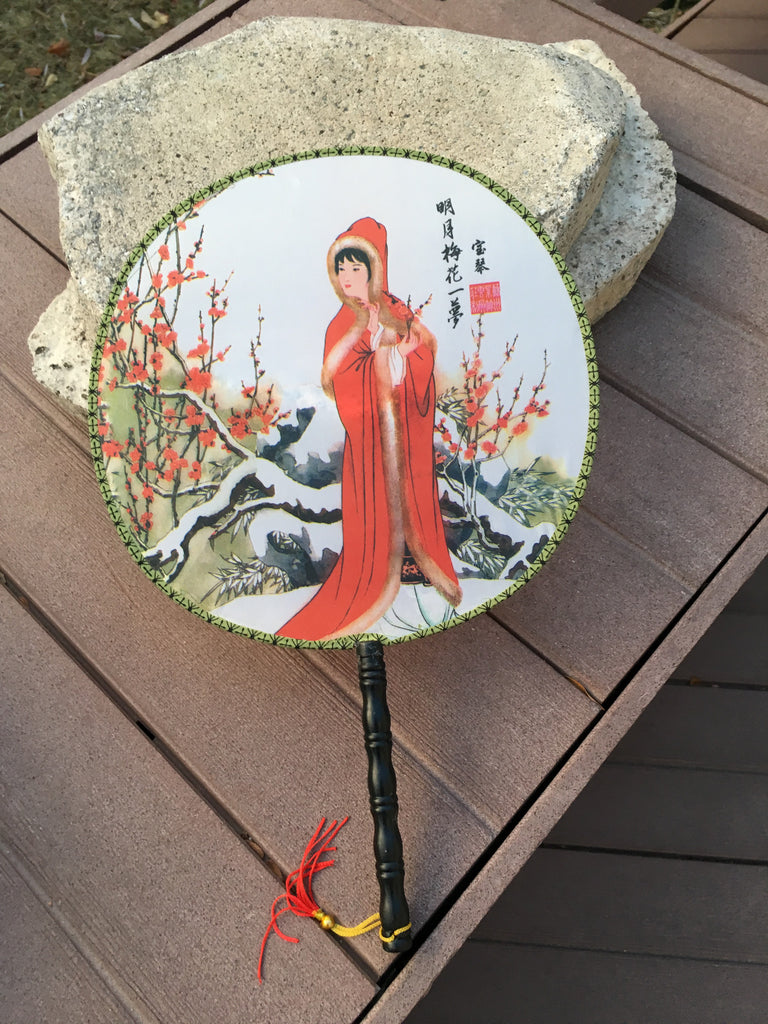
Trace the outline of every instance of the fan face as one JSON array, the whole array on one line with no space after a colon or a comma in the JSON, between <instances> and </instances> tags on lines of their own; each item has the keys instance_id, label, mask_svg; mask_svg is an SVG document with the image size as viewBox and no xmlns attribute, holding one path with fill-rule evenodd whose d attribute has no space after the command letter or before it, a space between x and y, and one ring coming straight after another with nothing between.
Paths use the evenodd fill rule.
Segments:
<instances>
[{"instance_id":1,"label":"fan face","mask_svg":"<svg viewBox=\"0 0 768 1024\"><path fill-rule=\"evenodd\" d=\"M94 358L90 414L95 463L112 517L136 560L163 589L196 613L232 631L287 645L349 646L362 635L392 643L444 629L491 606L523 585L550 555L573 516L591 464L597 418L597 378L589 326L571 277L540 226L507 191L465 166L422 154L322 152L271 161L220 182L176 207L134 251L112 293Z\"/></svg>"}]
</instances>

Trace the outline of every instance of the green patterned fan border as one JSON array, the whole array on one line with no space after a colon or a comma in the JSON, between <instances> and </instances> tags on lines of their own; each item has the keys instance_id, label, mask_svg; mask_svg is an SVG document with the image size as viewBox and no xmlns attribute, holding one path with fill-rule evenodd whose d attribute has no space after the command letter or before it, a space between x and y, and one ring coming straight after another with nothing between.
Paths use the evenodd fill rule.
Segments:
<instances>
[{"instance_id":1,"label":"green patterned fan border","mask_svg":"<svg viewBox=\"0 0 768 1024\"><path fill-rule=\"evenodd\" d=\"M345 146L322 148L274 158L245 168L220 179L181 202L155 224L130 254L113 286L99 329L91 366L88 403L91 451L100 488L111 518L131 555L150 579L176 602L206 621L234 634L285 647L341 649L354 647L358 641L376 639L386 646L441 632L487 611L513 594L532 578L549 558L566 533L585 491L596 447L599 403L598 374L593 337L583 301L562 257L541 224L511 192L488 176L459 161L421 151L398 148ZM534 233L555 264L571 301L581 333L587 365L589 388L589 405L587 434L583 458L572 496L555 531L525 572L500 593L483 603L446 621L394 637L374 633L354 634L328 641L313 641L282 637L233 623L206 610L189 597L169 584L163 575L144 561L142 548L135 540L121 514L119 503L110 488L98 430L99 374L105 344L115 307L134 267L154 240L175 221L190 212L195 204L209 200L237 182L288 164L335 156L382 156L412 160L453 170L481 184L517 213Z\"/></svg>"}]
</instances>

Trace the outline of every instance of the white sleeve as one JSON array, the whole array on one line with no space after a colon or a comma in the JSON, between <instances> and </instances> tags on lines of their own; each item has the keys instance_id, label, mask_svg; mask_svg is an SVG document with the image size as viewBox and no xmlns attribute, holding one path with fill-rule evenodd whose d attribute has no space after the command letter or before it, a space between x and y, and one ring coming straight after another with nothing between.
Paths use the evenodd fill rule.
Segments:
<instances>
[{"instance_id":1,"label":"white sleeve","mask_svg":"<svg viewBox=\"0 0 768 1024\"><path fill-rule=\"evenodd\" d=\"M384 328L382 324L380 324L375 334L371 340L371 351L376 351L380 344Z\"/></svg>"},{"instance_id":2,"label":"white sleeve","mask_svg":"<svg viewBox=\"0 0 768 1024\"><path fill-rule=\"evenodd\" d=\"M389 366L392 385L397 386L403 382L405 375L405 361L397 345L392 345L389 350Z\"/></svg>"}]
</instances>

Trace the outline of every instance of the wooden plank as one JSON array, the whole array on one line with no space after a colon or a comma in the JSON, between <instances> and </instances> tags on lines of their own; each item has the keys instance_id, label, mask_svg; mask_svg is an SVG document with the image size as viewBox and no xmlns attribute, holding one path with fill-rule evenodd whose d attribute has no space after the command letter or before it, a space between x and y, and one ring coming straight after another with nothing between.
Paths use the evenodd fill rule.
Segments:
<instances>
[{"instance_id":1,"label":"wooden plank","mask_svg":"<svg viewBox=\"0 0 768 1024\"><path fill-rule=\"evenodd\" d=\"M407 963L363 1018L365 1024L384 1024L405 1018L465 940L468 933L475 928L599 766L657 692L683 654L704 631L766 555L768 547L768 519L764 519L747 536L715 578L702 590L654 651L634 673L631 680L577 748L544 793L511 828L485 864L456 899L438 925L424 939L417 956ZM760 1007L765 1003L760 992ZM606 1021L617 1022L614 1015ZM750 995L757 990L753 984Z\"/></svg>"},{"instance_id":2,"label":"wooden plank","mask_svg":"<svg viewBox=\"0 0 768 1024\"><path fill-rule=\"evenodd\" d=\"M610 759L611 763L640 764L671 767L704 768L723 771L768 773L768 745L765 741L765 724L768 719L768 691L701 686L668 685L664 686L638 721L619 743ZM740 649L733 659L741 656ZM710 629L716 628L719 618Z\"/></svg>"},{"instance_id":3,"label":"wooden plank","mask_svg":"<svg viewBox=\"0 0 768 1024\"><path fill-rule=\"evenodd\" d=\"M39 145L36 143L27 147L11 160L0 162L0 209L53 254L63 261L64 255L59 236L58 192L53 177Z\"/></svg>"},{"instance_id":4,"label":"wooden plank","mask_svg":"<svg viewBox=\"0 0 768 1024\"><path fill-rule=\"evenodd\" d=\"M728 612L759 613L768 614L768 559L766 559L745 583L728 606Z\"/></svg>"},{"instance_id":5,"label":"wooden plank","mask_svg":"<svg viewBox=\"0 0 768 1024\"><path fill-rule=\"evenodd\" d=\"M86 1021L96 1024L128 1024L137 1018L123 1007L55 923L46 909L31 893L6 857L0 846L0 898L3 908L3 927L0 933L0 971L4 980L0 992L0 1016L6 1024L26 1024L30 1021L55 1021L59 1024L81 1024Z\"/></svg>"},{"instance_id":6,"label":"wooden plank","mask_svg":"<svg viewBox=\"0 0 768 1024\"><path fill-rule=\"evenodd\" d=\"M676 41L733 69L768 84L768 12L762 0L714 0L703 13L681 29L675 36Z\"/></svg>"},{"instance_id":7,"label":"wooden plank","mask_svg":"<svg viewBox=\"0 0 768 1024\"><path fill-rule=\"evenodd\" d=\"M768 385L768 313L760 297L768 291L768 236L696 195L681 189L679 207L660 245L635 288L596 328L598 359L602 375L620 389L629 389L635 398L763 480L768 479L768 404L764 399Z\"/></svg>"},{"instance_id":8,"label":"wooden plank","mask_svg":"<svg viewBox=\"0 0 768 1024\"><path fill-rule=\"evenodd\" d=\"M768 815L768 786L765 774L619 764L610 762L602 767L547 838L547 844L588 847L592 849L646 851L685 857L698 857L768 862L768 837L765 826ZM710 722L710 731L717 727Z\"/></svg>"},{"instance_id":9,"label":"wooden plank","mask_svg":"<svg viewBox=\"0 0 768 1024\"><path fill-rule=\"evenodd\" d=\"M709 54L732 53L736 54L740 52L765 55L768 50L768 11L764 10L761 16L740 17L735 15L726 15L721 11L719 2L715 1L705 13L685 27L676 37L677 41L701 53Z\"/></svg>"},{"instance_id":10,"label":"wooden plank","mask_svg":"<svg viewBox=\"0 0 768 1024\"><path fill-rule=\"evenodd\" d=\"M690 21L699 16L714 0L699 0L685 11L681 13L671 22L660 30L659 34L666 38L672 38Z\"/></svg>"},{"instance_id":11,"label":"wooden plank","mask_svg":"<svg viewBox=\"0 0 768 1024\"><path fill-rule=\"evenodd\" d=\"M634 22L637 21L650 10L648 3L653 0L598 0L600 6Z\"/></svg>"},{"instance_id":12,"label":"wooden plank","mask_svg":"<svg viewBox=\"0 0 768 1024\"><path fill-rule=\"evenodd\" d=\"M768 83L768 53L763 50L747 51L719 46L714 43L708 46L703 42L696 46L696 50L710 59L730 68L735 72L748 78L761 82ZM687 41L681 40L687 46Z\"/></svg>"},{"instance_id":13,"label":"wooden plank","mask_svg":"<svg viewBox=\"0 0 768 1024\"><path fill-rule=\"evenodd\" d=\"M662 1021L666 1024L719 1024L736 1021L740 1024L764 1024L768 992L768 970L762 965L729 964L609 953L546 949L471 942L464 947L427 996L407 1018L404 1024L432 1024L436 1021L460 1020L464 1024L507 1024L514 1014L529 1024L550 1024L554 1021L583 1024L646 1024L650 1021Z\"/></svg>"},{"instance_id":14,"label":"wooden plank","mask_svg":"<svg viewBox=\"0 0 768 1024\"><path fill-rule=\"evenodd\" d=\"M597 853L539 849L472 936L474 940L562 947L717 961L768 964L768 866L748 866Z\"/></svg>"},{"instance_id":15,"label":"wooden plank","mask_svg":"<svg viewBox=\"0 0 768 1024\"><path fill-rule=\"evenodd\" d=\"M598 21L606 30L612 30L637 42L657 49L669 59L686 66L706 79L710 79L743 94L751 97L764 104L768 103L768 91L762 83L747 81L726 67L719 67L709 59L684 47L666 48L667 38L674 38L674 33L648 31L642 26L633 24L604 9L592 0L553 0L558 4L588 19ZM707 9L710 0L702 0L679 18L684 25L692 13L694 18Z\"/></svg>"},{"instance_id":16,"label":"wooden plank","mask_svg":"<svg viewBox=\"0 0 768 1024\"><path fill-rule=\"evenodd\" d=\"M763 4L755 0L715 0L705 10L675 34L675 41L719 62L738 73L768 84L768 12Z\"/></svg>"},{"instance_id":17,"label":"wooden plank","mask_svg":"<svg viewBox=\"0 0 768 1024\"><path fill-rule=\"evenodd\" d=\"M598 448L582 506L667 568L676 577L692 588L700 586L768 505L768 487L603 382L600 394L600 420ZM599 325L596 332L600 344L601 332Z\"/></svg>"},{"instance_id":18,"label":"wooden plank","mask_svg":"<svg viewBox=\"0 0 768 1024\"><path fill-rule=\"evenodd\" d=\"M733 613L721 617L685 658L675 671L675 678L686 680L695 679L714 683L752 685L768 689L768 642L766 638L766 618L765 614Z\"/></svg>"},{"instance_id":19,"label":"wooden plank","mask_svg":"<svg viewBox=\"0 0 768 1024\"><path fill-rule=\"evenodd\" d=\"M558 665L570 677L587 686L599 701L605 699L689 599L692 591L648 559L643 552L609 528L582 513L577 516L551 560L523 589L493 610L492 615Z\"/></svg>"},{"instance_id":20,"label":"wooden plank","mask_svg":"<svg viewBox=\"0 0 768 1024\"><path fill-rule=\"evenodd\" d=\"M262 925L279 888L277 882L92 683L4 590L0 592L4 636L0 723L4 786L0 803L3 841L28 881L72 943L136 1020L193 1022L260 1020L326 1021L352 1018L374 993L372 985L318 928L302 928L301 971L287 947L270 951L268 990L260 990L254 976Z\"/></svg>"},{"instance_id":21,"label":"wooden plank","mask_svg":"<svg viewBox=\"0 0 768 1024\"><path fill-rule=\"evenodd\" d=\"M582 731L594 720L599 708L495 624L482 617L442 634L419 641L417 653L413 645L403 645L387 650L388 700L401 742L464 799L496 831L502 828ZM355 666L345 652L312 652L309 656L352 695L358 686Z\"/></svg>"}]
</instances>

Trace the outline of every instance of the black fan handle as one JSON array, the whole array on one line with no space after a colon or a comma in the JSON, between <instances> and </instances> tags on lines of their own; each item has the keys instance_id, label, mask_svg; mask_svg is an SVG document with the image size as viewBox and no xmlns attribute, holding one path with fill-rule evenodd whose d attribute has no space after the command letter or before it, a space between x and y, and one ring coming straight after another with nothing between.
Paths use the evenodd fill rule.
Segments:
<instances>
[{"instance_id":1,"label":"black fan handle","mask_svg":"<svg viewBox=\"0 0 768 1024\"><path fill-rule=\"evenodd\" d=\"M386 699L386 677L382 644L375 640L357 642L359 678L362 695L362 714L365 744L369 764L368 781L371 807L374 823L374 849L380 893L381 936L383 947L387 952L400 953L410 949L412 944L410 917L404 890L404 868L402 844L397 822L398 810L395 773L392 763L392 740L390 715Z\"/></svg>"}]
</instances>

